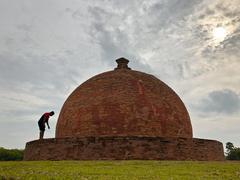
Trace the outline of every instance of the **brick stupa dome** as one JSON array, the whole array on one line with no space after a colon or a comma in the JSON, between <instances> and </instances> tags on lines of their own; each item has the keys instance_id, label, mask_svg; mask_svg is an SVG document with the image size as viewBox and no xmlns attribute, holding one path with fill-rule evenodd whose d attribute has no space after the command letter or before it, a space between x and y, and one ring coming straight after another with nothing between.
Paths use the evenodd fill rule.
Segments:
<instances>
[{"instance_id":1,"label":"brick stupa dome","mask_svg":"<svg viewBox=\"0 0 240 180\"><path fill-rule=\"evenodd\" d=\"M223 147L222 143L215 140L192 138L192 128L189 115L183 103L176 93L163 82L152 75L130 69L127 64L129 60L122 58L116 60L118 65L113 71L109 71L95 76L86 81L74 90L64 103L59 116L56 129L56 138L31 141L27 143L24 153L24 160L122 160L131 159L166 160L224 160Z\"/></svg>"},{"instance_id":2,"label":"brick stupa dome","mask_svg":"<svg viewBox=\"0 0 240 180\"><path fill-rule=\"evenodd\" d=\"M57 123L56 134L56 138L71 137L79 137L92 136L96 137L101 136L147 136L170 137L179 137L192 138L192 129L190 119L187 111L182 101L174 91L163 82L152 75L137 71L132 70L127 66L128 60L121 58L117 60L118 66L115 70L107 72L94 76L76 88L73 92L67 99L63 106Z\"/></svg>"}]
</instances>

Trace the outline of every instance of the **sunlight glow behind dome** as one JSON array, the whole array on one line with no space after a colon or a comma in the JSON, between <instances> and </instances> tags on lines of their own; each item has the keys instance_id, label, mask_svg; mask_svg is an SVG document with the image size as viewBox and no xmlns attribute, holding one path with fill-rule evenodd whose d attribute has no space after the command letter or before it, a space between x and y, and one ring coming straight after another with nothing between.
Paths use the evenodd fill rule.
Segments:
<instances>
[{"instance_id":1,"label":"sunlight glow behind dome","mask_svg":"<svg viewBox=\"0 0 240 180\"><path fill-rule=\"evenodd\" d=\"M222 27L217 27L213 29L213 36L216 41L220 42L224 40L227 34L226 29Z\"/></svg>"}]
</instances>

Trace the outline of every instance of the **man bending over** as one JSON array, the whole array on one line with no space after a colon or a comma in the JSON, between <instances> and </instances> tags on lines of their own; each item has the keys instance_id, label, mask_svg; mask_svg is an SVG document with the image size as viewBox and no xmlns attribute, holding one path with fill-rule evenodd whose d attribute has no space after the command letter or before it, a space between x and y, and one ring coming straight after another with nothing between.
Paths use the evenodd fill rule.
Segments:
<instances>
[{"instance_id":1,"label":"man bending over","mask_svg":"<svg viewBox=\"0 0 240 180\"><path fill-rule=\"evenodd\" d=\"M54 115L54 111L50 111L52 112L47 112L42 115L38 122L39 130L40 128L40 134L39 139L43 139L45 128L45 123L47 124L48 128L49 129L50 129L49 122L48 124L49 117Z\"/></svg>"}]
</instances>

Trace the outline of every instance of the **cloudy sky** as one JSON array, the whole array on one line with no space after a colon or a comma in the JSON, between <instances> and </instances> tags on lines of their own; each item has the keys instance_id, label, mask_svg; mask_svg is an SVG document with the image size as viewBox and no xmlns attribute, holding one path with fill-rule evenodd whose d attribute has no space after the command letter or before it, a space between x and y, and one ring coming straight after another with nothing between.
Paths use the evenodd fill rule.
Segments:
<instances>
[{"instance_id":1,"label":"cloudy sky","mask_svg":"<svg viewBox=\"0 0 240 180\"><path fill-rule=\"evenodd\" d=\"M51 129L46 131L46 137L54 137L56 122L62 105L71 92L79 85L92 76L116 67L115 58L124 57L130 60L129 66L133 69L153 74L174 89L184 102L190 114L193 129L194 137L201 138L215 139L225 143L229 141L233 142L235 146L240 146L240 9L240 0L141 0L107 0L103 1L93 0L41 0L0 0L0 146L8 148L24 148L26 142L38 138L38 132L37 121L45 111L55 110L56 115L50 119Z\"/></svg>"}]
</instances>

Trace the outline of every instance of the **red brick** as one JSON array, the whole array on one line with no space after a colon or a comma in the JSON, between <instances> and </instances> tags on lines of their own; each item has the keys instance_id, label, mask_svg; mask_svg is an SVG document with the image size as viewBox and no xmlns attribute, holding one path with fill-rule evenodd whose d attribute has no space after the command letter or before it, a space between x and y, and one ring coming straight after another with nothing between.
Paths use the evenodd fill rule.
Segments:
<instances>
[{"instance_id":1,"label":"red brick","mask_svg":"<svg viewBox=\"0 0 240 180\"><path fill-rule=\"evenodd\" d=\"M28 142L26 145L24 160L95 160L126 160L130 159L167 160L184 160L219 161L224 160L222 143L217 141L201 139L191 138L159 137L85 137L81 138L65 138L47 139Z\"/></svg>"},{"instance_id":2,"label":"red brick","mask_svg":"<svg viewBox=\"0 0 240 180\"><path fill-rule=\"evenodd\" d=\"M184 137L188 138L192 137L192 127L188 113L183 103L176 93L162 81L151 75L144 73L124 68L99 74L88 80L79 86L67 99L63 106L57 123L56 136L58 138L66 137L101 136L140 136L177 137Z\"/></svg>"},{"instance_id":3,"label":"red brick","mask_svg":"<svg viewBox=\"0 0 240 180\"><path fill-rule=\"evenodd\" d=\"M119 66L114 70L100 74L91 78L79 86L67 99L63 106L58 119L56 130L56 138L52 139L38 140L27 143L24 155L24 160L60 160L75 159L79 160L122 159L147 159L170 160L224 160L223 149L223 144L217 141L192 138L192 128L189 115L183 103L176 93L162 81L151 75L141 72L132 70L127 66L128 60L121 58L117 60Z\"/></svg>"}]
</instances>

